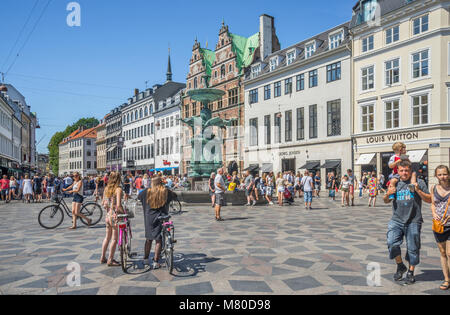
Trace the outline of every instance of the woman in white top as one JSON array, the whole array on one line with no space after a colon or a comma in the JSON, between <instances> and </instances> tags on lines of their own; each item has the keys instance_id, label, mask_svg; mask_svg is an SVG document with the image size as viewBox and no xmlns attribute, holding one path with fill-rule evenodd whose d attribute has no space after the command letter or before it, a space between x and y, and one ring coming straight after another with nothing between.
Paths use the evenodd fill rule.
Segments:
<instances>
[{"instance_id":1,"label":"woman in white top","mask_svg":"<svg viewBox=\"0 0 450 315\"><path fill-rule=\"evenodd\" d=\"M342 192L342 207L345 207L345 204L346 203L347 206L350 206L350 195L349 197L350 191L350 187L351 183L347 175L346 175L344 176L343 176L340 187L340 189ZM344 200L345 202L344 204Z\"/></svg>"},{"instance_id":2,"label":"woman in white top","mask_svg":"<svg viewBox=\"0 0 450 315\"><path fill-rule=\"evenodd\" d=\"M68 193L73 195L74 196L72 204L72 217L73 223L71 228L69 229L76 229L77 227L76 225L78 217L82 218L87 222L88 222L89 227L91 225L92 219L87 218L87 217L80 213L81 206L84 200L83 195L82 197L83 191L83 182L78 172L77 171L74 175L74 182L72 185L65 189L62 190L65 191L69 191Z\"/></svg>"},{"instance_id":3,"label":"woman in white top","mask_svg":"<svg viewBox=\"0 0 450 315\"><path fill-rule=\"evenodd\" d=\"M144 189L146 189L150 188L150 180L148 174L145 174L143 178L143 185Z\"/></svg>"},{"instance_id":4,"label":"woman in white top","mask_svg":"<svg viewBox=\"0 0 450 315\"><path fill-rule=\"evenodd\" d=\"M10 180L9 200L12 200L16 198L17 196L16 197L17 186L17 182L13 176L12 177L11 175Z\"/></svg>"},{"instance_id":5,"label":"woman in white top","mask_svg":"<svg viewBox=\"0 0 450 315\"><path fill-rule=\"evenodd\" d=\"M281 172L279 174L278 172L276 183L277 190L278 204L281 206L283 206L283 195L285 190L284 179Z\"/></svg>"},{"instance_id":6,"label":"woman in white top","mask_svg":"<svg viewBox=\"0 0 450 315\"><path fill-rule=\"evenodd\" d=\"M27 203L30 203L30 199L33 193L32 186L32 182L30 178L29 180L29 176L28 173L25 177L23 185L23 194Z\"/></svg>"}]
</instances>

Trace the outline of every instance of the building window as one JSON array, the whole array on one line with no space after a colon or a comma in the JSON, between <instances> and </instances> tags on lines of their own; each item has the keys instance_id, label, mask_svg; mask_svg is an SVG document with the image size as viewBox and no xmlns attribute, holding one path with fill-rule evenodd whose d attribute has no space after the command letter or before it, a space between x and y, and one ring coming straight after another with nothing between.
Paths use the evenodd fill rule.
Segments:
<instances>
[{"instance_id":1,"label":"building window","mask_svg":"<svg viewBox=\"0 0 450 315\"><path fill-rule=\"evenodd\" d=\"M281 113L278 113L274 115L274 123L275 127L274 142L277 143L281 143Z\"/></svg>"},{"instance_id":2,"label":"building window","mask_svg":"<svg viewBox=\"0 0 450 315\"><path fill-rule=\"evenodd\" d=\"M195 102L194 104L193 102L192 111L193 116L196 116L197 112L197 103Z\"/></svg>"},{"instance_id":3,"label":"building window","mask_svg":"<svg viewBox=\"0 0 450 315\"><path fill-rule=\"evenodd\" d=\"M426 95L415 96L412 98L413 106L412 104L413 114L413 125L419 125L428 124L429 120L428 118L429 98L428 94L424 94Z\"/></svg>"},{"instance_id":4,"label":"building window","mask_svg":"<svg viewBox=\"0 0 450 315\"><path fill-rule=\"evenodd\" d=\"M194 89L197 89L198 85L197 78L194 78Z\"/></svg>"},{"instance_id":5,"label":"building window","mask_svg":"<svg viewBox=\"0 0 450 315\"><path fill-rule=\"evenodd\" d=\"M395 26L395 27L390 28L385 31L386 41L386 45L396 42L399 40L399 26Z\"/></svg>"},{"instance_id":6,"label":"building window","mask_svg":"<svg viewBox=\"0 0 450 315\"><path fill-rule=\"evenodd\" d=\"M394 101L389 101L385 103L385 115L386 129L391 129L400 127L399 126L399 116L400 118L399 111L399 100L392 100Z\"/></svg>"},{"instance_id":7,"label":"building window","mask_svg":"<svg viewBox=\"0 0 450 315\"><path fill-rule=\"evenodd\" d=\"M304 140L305 136L304 129L305 131L304 122L304 109L303 107L301 108L297 108L297 140Z\"/></svg>"},{"instance_id":8,"label":"building window","mask_svg":"<svg viewBox=\"0 0 450 315\"><path fill-rule=\"evenodd\" d=\"M285 114L285 142L291 142L292 140L292 111L286 111Z\"/></svg>"},{"instance_id":9,"label":"building window","mask_svg":"<svg viewBox=\"0 0 450 315\"><path fill-rule=\"evenodd\" d=\"M316 45L314 42L313 44L307 45L305 51L306 51L305 54L305 59L307 59L311 57L314 53L316 50Z\"/></svg>"},{"instance_id":10,"label":"building window","mask_svg":"<svg viewBox=\"0 0 450 315\"><path fill-rule=\"evenodd\" d=\"M317 138L318 136L318 131L317 112L317 105L312 105L310 106L309 107L309 137L310 139Z\"/></svg>"},{"instance_id":11,"label":"building window","mask_svg":"<svg viewBox=\"0 0 450 315\"><path fill-rule=\"evenodd\" d=\"M189 104L187 104L187 106L186 104L184 108L185 110L184 116L187 118L190 117L189 113L190 109L189 108Z\"/></svg>"},{"instance_id":12,"label":"building window","mask_svg":"<svg viewBox=\"0 0 450 315\"><path fill-rule=\"evenodd\" d=\"M412 69L413 79L419 78L422 77L427 77L429 74L429 50L425 50L420 52L412 54Z\"/></svg>"},{"instance_id":13,"label":"building window","mask_svg":"<svg viewBox=\"0 0 450 315\"><path fill-rule=\"evenodd\" d=\"M428 14L423 16L422 16L413 20L413 35L417 35L422 33L428 31L429 27L429 19Z\"/></svg>"},{"instance_id":14,"label":"building window","mask_svg":"<svg viewBox=\"0 0 450 315\"><path fill-rule=\"evenodd\" d=\"M296 55L296 52L294 51L290 52L287 55L287 65L289 65L293 63L295 59Z\"/></svg>"},{"instance_id":15,"label":"building window","mask_svg":"<svg viewBox=\"0 0 450 315\"><path fill-rule=\"evenodd\" d=\"M292 92L292 78L289 78L285 80L285 95L293 93Z\"/></svg>"},{"instance_id":16,"label":"building window","mask_svg":"<svg viewBox=\"0 0 450 315\"><path fill-rule=\"evenodd\" d=\"M249 96L249 100L250 104L253 104L258 102L258 89L253 89L255 90L251 90Z\"/></svg>"},{"instance_id":17,"label":"building window","mask_svg":"<svg viewBox=\"0 0 450 315\"><path fill-rule=\"evenodd\" d=\"M370 105L366 105L361 107L362 119L362 132L374 131L374 105L372 104Z\"/></svg>"},{"instance_id":18,"label":"building window","mask_svg":"<svg viewBox=\"0 0 450 315\"><path fill-rule=\"evenodd\" d=\"M342 79L341 78L341 62L339 62L327 66L327 81L328 83L331 82Z\"/></svg>"},{"instance_id":19,"label":"building window","mask_svg":"<svg viewBox=\"0 0 450 315\"><path fill-rule=\"evenodd\" d=\"M271 117L270 115L266 115L264 118L264 132L265 138L264 140L266 145L270 145L271 143Z\"/></svg>"},{"instance_id":20,"label":"building window","mask_svg":"<svg viewBox=\"0 0 450 315\"><path fill-rule=\"evenodd\" d=\"M221 78L225 78L226 73L225 70L226 72L225 66L226 65L222 65L221 68Z\"/></svg>"},{"instance_id":21,"label":"building window","mask_svg":"<svg viewBox=\"0 0 450 315\"><path fill-rule=\"evenodd\" d=\"M343 40L343 32L339 32L339 33L329 36L329 49L331 50L339 47L341 43Z\"/></svg>"},{"instance_id":22,"label":"building window","mask_svg":"<svg viewBox=\"0 0 450 315\"><path fill-rule=\"evenodd\" d=\"M250 146L257 146L258 144L258 119L256 118L252 119L251 118L249 122L250 128Z\"/></svg>"},{"instance_id":23,"label":"building window","mask_svg":"<svg viewBox=\"0 0 450 315\"><path fill-rule=\"evenodd\" d=\"M399 83L400 81L400 61L399 59L396 59L385 62L385 68L386 86L388 86Z\"/></svg>"},{"instance_id":24,"label":"building window","mask_svg":"<svg viewBox=\"0 0 450 315\"><path fill-rule=\"evenodd\" d=\"M374 66L369 66L371 67L363 68L362 71L362 91L366 91L369 90L374 89Z\"/></svg>"},{"instance_id":25,"label":"building window","mask_svg":"<svg viewBox=\"0 0 450 315\"><path fill-rule=\"evenodd\" d=\"M252 76L252 78L256 78L259 74L260 76L261 70L261 64L259 64L257 65L252 67L252 72L251 70Z\"/></svg>"},{"instance_id":26,"label":"building window","mask_svg":"<svg viewBox=\"0 0 450 315\"><path fill-rule=\"evenodd\" d=\"M318 84L318 70L314 70L309 72L309 88L316 87Z\"/></svg>"},{"instance_id":27,"label":"building window","mask_svg":"<svg viewBox=\"0 0 450 315\"><path fill-rule=\"evenodd\" d=\"M281 95L281 81L279 81L274 83L274 97L280 97Z\"/></svg>"},{"instance_id":28,"label":"building window","mask_svg":"<svg viewBox=\"0 0 450 315\"><path fill-rule=\"evenodd\" d=\"M336 100L327 103L327 135L330 136L337 136L341 135L341 102L340 100Z\"/></svg>"},{"instance_id":29,"label":"building window","mask_svg":"<svg viewBox=\"0 0 450 315\"><path fill-rule=\"evenodd\" d=\"M270 71L274 71L278 65L278 57L277 57L270 59Z\"/></svg>"},{"instance_id":30,"label":"building window","mask_svg":"<svg viewBox=\"0 0 450 315\"><path fill-rule=\"evenodd\" d=\"M228 91L228 106L237 105L238 103L238 88L235 88Z\"/></svg>"},{"instance_id":31,"label":"building window","mask_svg":"<svg viewBox=\"0 0 450 315\"><path fill-rule=\"evenodd\" d=\"M362 52L365 52L370 51L374 49L374 36L372 35L367 37L363 39L362 40Z\"/></svg>"},{"instance_id":32,"label":"building window","mask_svg":"<svg viewBox=\"0 0 450 315\"><path fill-rule=\"evenodd\" d=\"M304 90L305 79L305 75L303 74L301 74L296 76L296 91L300 91Z\"/></svg>"},{"instance_id":33,"label":"building window","mask_svg":"<svg viewBox=\"0 0 450 315\"><path fill-rule=\"evenodd\" d=\"M271 97L271 87L270 85L266 85L265 87L264 85L264 100L269 100Z\"/></svg>"}]
</instances>

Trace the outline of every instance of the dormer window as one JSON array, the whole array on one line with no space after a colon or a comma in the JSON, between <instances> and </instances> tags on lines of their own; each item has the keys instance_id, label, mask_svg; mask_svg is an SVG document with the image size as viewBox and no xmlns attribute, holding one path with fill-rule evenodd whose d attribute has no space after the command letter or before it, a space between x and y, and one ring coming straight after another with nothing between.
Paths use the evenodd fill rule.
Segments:
<instances>
[{"instance_id":1,"label":"dormer window","mask_svg":"<svg viewBox=\"0 0 450 315\"><path fill-rule=\"evenodd\" d=\"M307 59L309 58L315 53L316 49L316 43L314 42L312 43L311 43L307 45L306 44L305 52L306 50L305 57Z\"/></svg>"},{"instance_id":2,"label":"dormer window","mask_svg":"<svg viewBox=\"0 0 450 315\"><path fill-rule=\"evenodd\" d=\"M273 57L275 58L270 59L270 71L274 71L278 65L278 57Z\"/></svg>"},{"instance_id":3,"label":"dormer window","mask_svg":"<svg viewBox=\"0 0 450 315\"><path fill-rule=\"evenodd\" d=\"M329 50L331 50L339 47L341 44L343 40L344 36L343 31L338 32L340 33L331 34L329 37Z\"/></svg>"},{"instance_id":4,"label":"dormer window","mask_svg":"<svg viewBox=\"0 0 450 315\"><path fill-rule=\"evenodd\" d=\"M294 50L295 51L288 52L287 55L287 65L288 65L292 64L295 60L296 56L296 51Z\"/></svg>"},{"instance_id":5,"label":"dormer window","mask_svg":"<svg viewBox=\"0 0 450 315\"><path fill-rule=\"evenodd\" d=\"M252 78L256 78L259 74L260 76L261 70L261 64L260 64L253 66L251 71L252 77Z\"/></svg>"}]
</instances>

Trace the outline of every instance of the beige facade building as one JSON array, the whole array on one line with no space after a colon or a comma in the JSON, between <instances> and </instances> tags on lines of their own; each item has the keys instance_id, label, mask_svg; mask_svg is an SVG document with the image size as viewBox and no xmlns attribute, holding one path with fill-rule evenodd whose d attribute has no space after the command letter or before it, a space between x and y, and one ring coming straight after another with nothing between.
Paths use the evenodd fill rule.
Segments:
<instances>
[{"instance_id":1,"label":"beige facade building","mask_svg":"<svg viewBox=\"0 0 450 315\"><path fill-rule=\"evenodd\" d=\"M377 1L361 1L355 6L351 29L353 37L353 150L356 176L365 171L376 171L388 176L391 172L388 166L389 159L393 154L392 146L397 140L406 144L408 153L416 171L420 171L423 177L434 183L434 170L439 164L449 165L450 159L450 15L450 2L441 0L418 0L414 1L396 0L381 0Z\"/></svg>"},{"instance_id":2,"label":"beige facade building","mask_svg":"<svg viewBox=\"0 0 450 315\"><path fill-rule=\"evenodd\" d=\"M106 171L106 124L104 120L103 120L97 128L97 137L96 141L97 151L97 171L98 173L102 173Z\"/></svg>"}]
</instances>

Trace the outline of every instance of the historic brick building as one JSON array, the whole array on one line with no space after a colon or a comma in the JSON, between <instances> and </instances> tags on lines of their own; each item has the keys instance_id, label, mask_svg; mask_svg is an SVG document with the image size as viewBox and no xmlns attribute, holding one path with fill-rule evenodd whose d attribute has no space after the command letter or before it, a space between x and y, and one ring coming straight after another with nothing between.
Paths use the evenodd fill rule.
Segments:
<instances>
[{"instance_id":1,"label":"historic brick building","mask_svg":"<svg viewBox=\"0 0 450 315\"><path fill-rule=\"evenodd\" d=\"M200 43L196 40L193 47L186 87L186 92L192 89L199 89L209 87L223 90L225 94L222 99L209 105L213 116L225 119L237 118L237 123L223 132L217 130L213 131L224 140L222 150L224 164L227 166L235 160L241 172L243 167L244 123L244 90L243 83L245 74L252 63L263 55L264 57L271 53L280 49L280 45L274 27L274 18L263 14L260 18L260 31L248 38L230 33L227 25L223 22L219 33L219 37L214 51L201 47ZM182 173L188 173L192 151L190 142L192 135L189 128L184 128ZM200 115L201 104L186 96L183 101L182 116L185 118Z\"/></svg>"}]
</instances>

